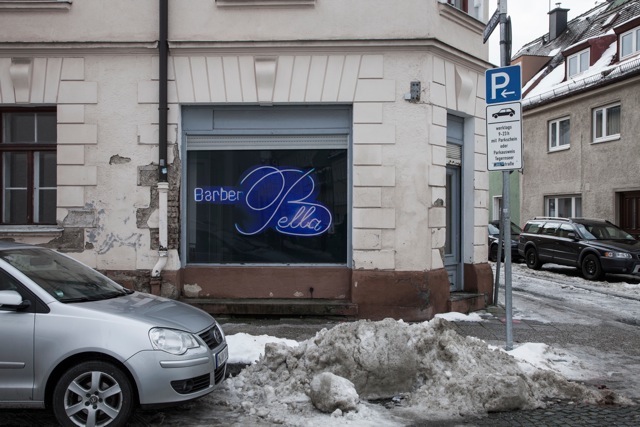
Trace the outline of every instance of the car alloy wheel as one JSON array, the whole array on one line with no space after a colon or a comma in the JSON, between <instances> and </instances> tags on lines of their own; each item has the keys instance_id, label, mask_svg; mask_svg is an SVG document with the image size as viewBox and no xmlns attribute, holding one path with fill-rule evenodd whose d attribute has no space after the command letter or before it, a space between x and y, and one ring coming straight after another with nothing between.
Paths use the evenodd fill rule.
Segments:
<instances>
[{"instance_id":1,"label":"car alloy wheel","mask_svg":"<svg viewBox=\"0 0 640 427\"><path fill-rule=\"evenodd\" d=\"M602 278L603 274L601 266L599 261L595 254L588 254L584 259L582 263L582 273L584 278L588 280L598 280Z\"/></svg>"},{"instance_id":2,"label":"car alloy wheel","mask_svg":"<svg viewBox=\"0 0 640 427\"><path fill-rule=\"evenodd\" d=\"M525 255L526 259L527 267L531 269L536 269L534 270L540 269L541 265L542 265L539 260L536 250L533 248L528 248Z\"/></svg>"},{"instance_id":3,"label":"car alloy wheel","mask_svg":"<svg viewBox=\"0 0 640 427\"><path fill-rule=\"evenodd\" d=\"M111 363L99 361L92 361L78 364L67 371L60 379L55 387L53 397L53 410L56 417L62 426L108 426L113 427L125 425L133 409L132 397L133 393L129 379L122 371Z\"/></svg>"}]
</instances>

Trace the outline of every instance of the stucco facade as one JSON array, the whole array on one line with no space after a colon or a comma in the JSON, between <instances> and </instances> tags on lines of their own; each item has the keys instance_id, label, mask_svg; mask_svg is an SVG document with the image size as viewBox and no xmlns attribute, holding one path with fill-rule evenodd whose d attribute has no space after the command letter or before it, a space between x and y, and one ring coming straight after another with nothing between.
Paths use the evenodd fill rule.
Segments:
<instances>
[{"instance_id":1,"label":"stucco facade","mask_svg":"<svg viewBox=\"0 0 640 427\"><path fill-rule=\"evenodd\" d=\"M579 195L582 200L582 217L601 218L620 223L619 193L640 191L640 160L637 153L640 148L638 137L640 126L635 113L640 110L640 101L637 96L640 78L636 77L622 82L568 98L524 113L523 137L525 141L524 160L527 168L536 174L524 174L522 181L522 217L527 218L545 215L545 197ZM604 142L593 143L592 128L592 113L595 108L616 103L622 106L619 138ZM562 117L570 117L571 123L570 145L564 151L548 151L548 122Z\"/></svg>"},{"instance_id":2,"label":"stucco facade","mask_svg":"<svg viewBox=\"0 0 640 427\"><path fill-rule=\"evenodd\" d=\"M159 98L158 1L89 1L61 2L0 1L0 25L5 36L0 44L0 108L55 106L57 115L56 224L0 224L0 237L49 246L68 253L131 287L172 297L210 302L251 300L283 305L314 300L345 303L337 311L368 318L391 317L423 320L450 308L450 291L462 291L490 295L492 282L487 260L488 176L486 171L484 75L488 53L481 39L488 10L488 2L474 1L467 13L437 0L404 0L401 7L387 0L315 0L249 1L177 0L168 2L167 165L160 165ZM188 221L189 175L186 159L196 145L189 145L185 111L199 105L215 111L260 111L309 107L346 109L351 119L346 129L346 197L349 203L343 263L189 263L186 236L199 234ZM447 169L459 176L458 215L455 242L459 282L450 287L445 262L448 210ZM452 159L448 153L448 129L453 115L461 120L460 158ZM419 97L410 98L411 82L420 82ZM158 170L166 170L166 185L158 185Z\"/></svg>"}]
</instances>

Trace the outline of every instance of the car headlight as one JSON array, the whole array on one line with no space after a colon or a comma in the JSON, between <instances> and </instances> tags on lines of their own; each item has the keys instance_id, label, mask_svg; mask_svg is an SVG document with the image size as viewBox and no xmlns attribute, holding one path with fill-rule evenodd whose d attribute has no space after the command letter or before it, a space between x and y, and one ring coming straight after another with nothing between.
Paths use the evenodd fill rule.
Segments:
<instances>
[{"instance_id":1,"label":"car headlight","mask_svg":"<svg viewBox=\"0 0 640 427\"><path fill-rule=\"evenodd\" d=\"M153 349L161 350L174 355L182 355L189 349L200 347L200 344L194 336L190 333L171 329L159 328L154 328L149 331L149 336Z\"/></svg>"},{"instance_id":2,"label":"car headlight","mask_svg":"<svg viewBox=\"0 0 640 427\"><path fill-rule=\"evenodd\" d=\"M604 253L604 256L610 258L624 258L631 259L632 257L633 256L629 253L621 252L617 252L609 251Z\"/></svg>"}]
</instances>

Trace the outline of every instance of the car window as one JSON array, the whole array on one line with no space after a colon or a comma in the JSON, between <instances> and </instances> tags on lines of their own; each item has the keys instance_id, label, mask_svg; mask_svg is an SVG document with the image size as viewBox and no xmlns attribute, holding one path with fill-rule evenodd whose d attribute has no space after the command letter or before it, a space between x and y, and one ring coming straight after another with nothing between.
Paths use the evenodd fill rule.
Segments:
<instances>
[{"instance_id":1,"label":"car window","mask_svg":"<svg viewBox=\"0 0 640 427\"><path fill-rule=\"evenodd\" d=\"M555 235L557 229L560 223L548 222L543 225L542 230L542 234L547 235Z\"/></svg>"},{"instance_id":2,"label":"car window","mask_svg":"<svg viewBox=\"0 0 640 427\"><path fill-rule=\"evenodd\" d=\"M17 290L17 286L14 281L13 277L9 276L8 274L1 270L0 271L0 291L15 290Z\"/></svg>"},{"instance_id":3,"label":"car window","mask_svg":"<svg viewBox=\"0 0 640 427\"><path fill-rule=\"evenodd\" d=\"M537 222L530 222L525 225L524 233L525 232L535 234L537 234L538 233L540 229L541 223Z\"/></svg>"},{"instance_id":4,"label":"car window","mask_svg":"<svg viewBox=\"0 0 640 427\"><path fill-rule=\"evenodd\" d=\"M126 293L121 286L94 270L80 263L54 251L35 248L17 249L2 251L0 257L24 274L55 298L62 302L92 301L120 296Z\"/></svg>"},{"instance_id":5,"label":"car window","mask_svg":"<svg viewBox=\"0 0 640 427\"><path fill-rule=\"evenodd\" d=\"M488 231L490 235L498 235L499 233L499 229L495 226L491 224L489 224L488 227Z\"/></svg>"},{"instance_id":6,"label":"car window","mask_svg":"<svg viewBox=\"0 0 640 427\"><path fill-rule=\"evenodd\" d=\"M561 224L559 228L558 227L557 236L565 238L569 238L569 233L575 233L573 226L569 224Z\"/></svg>"},{"instance_id":7,"label":"car window","mask_svg":"<svg viewBox=\"0 0 640 427\"><path fill-rule=\"evenodd\" d=\"M578 226L581 232L585 237L586 239L593 240L635 240L634 237L625 231L611 224L579 224Z\"/></svg>"}]
</instances>

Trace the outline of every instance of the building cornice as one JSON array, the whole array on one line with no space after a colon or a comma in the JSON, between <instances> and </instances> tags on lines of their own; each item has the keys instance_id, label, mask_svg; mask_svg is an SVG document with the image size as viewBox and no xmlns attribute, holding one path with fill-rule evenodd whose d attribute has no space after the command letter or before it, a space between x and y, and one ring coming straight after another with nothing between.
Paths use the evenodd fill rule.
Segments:
<instances>
[{"instance_id":1,"label":"building cornice","mask_svg":"<svg viewBox=\"0 0 640 427\"><path fill-rule=\"evenodd\" d=\"M436 52L445 59L482 71L493 66L492 64L434 38L416 39L331 40L261 41L169 41L169 51L171 56L210 55L260 55L307 54L365 53L378 54L392 52ZM87 41L85 42L0 42L0 56L11 57L46 57L76 55L118 55L157 54L157 41L107 42Z\"/></svg>"}]
</instances>

